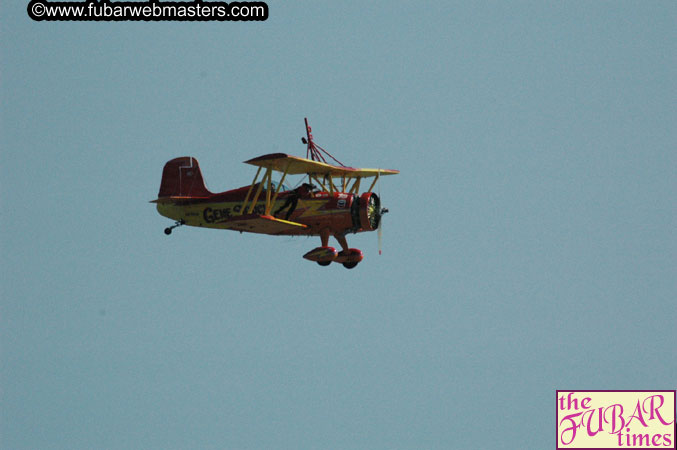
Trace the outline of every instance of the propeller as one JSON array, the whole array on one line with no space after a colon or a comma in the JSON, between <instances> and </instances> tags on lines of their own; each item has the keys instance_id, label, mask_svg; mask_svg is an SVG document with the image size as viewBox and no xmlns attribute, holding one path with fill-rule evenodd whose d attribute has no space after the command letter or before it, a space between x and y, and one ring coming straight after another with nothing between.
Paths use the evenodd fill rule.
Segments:
<instances>
[{"instance_id":1,"label":"propeller","mask_svg":"<svg viewBox=\"0 0 677 450\"><path fill-rule=\"evenodd\" d=\"M380 256L382 253L382 221L379 225L377 232L378 240L378 252Z\"/></svg>"},{"instance_id":2,"label":"propeller","mask_svg":"<svg viewBox=\"0 0 677 450\"><path fill-rule=\"evenodd\" d=\"M378 235L378 253L380 256L383 240L383 214L387 213L388 212L388 208L381 208L380 218L378 222L378 230L376 230L376 234Z\"/></svg>"},{"instance_id":3,"label":"propeller","mask_svg":"<svg viewBox=\"0 0 677 450\"><path fill-rule=\"evenodd\" d=\"M377 231L378 247L378 251L380 256L382 253L382 223L383 223L382 219L382 215L389 212L387 208L381 208L379 212L379 223ZM379 168L378 185L378 195L380 200L381 195L380 188L380 170Z\"/></svg>"},{"instance_id":4,"label":"propeller","mask_svg":"<svg viewBox=\"0 0 677 450\"><path fill-rule=\"evenodd\" d=\"M358 209L354 212L359 215L359 224L362 229L370 231L377 230L379 256L382 254L382 216L390 211L389 210L381 207L380 192L380 183L379 185L379 194L377 194L372 191L362 194L359 202L355 203Z\"/></svg>"},{"instance_id":5,"label":"propeller","mask_svg":"<svg viewBox=\"0 0 677 450\"><path fill-rule=\"evenodd\" d=\"M387 213L390 211L386 208L382 208L380 212L380 218L378 227L377 231L378 241L378 250L380 256L382 253L382 225L383 223L382 218L383 214Z\"/></svg>"}]
</instances>

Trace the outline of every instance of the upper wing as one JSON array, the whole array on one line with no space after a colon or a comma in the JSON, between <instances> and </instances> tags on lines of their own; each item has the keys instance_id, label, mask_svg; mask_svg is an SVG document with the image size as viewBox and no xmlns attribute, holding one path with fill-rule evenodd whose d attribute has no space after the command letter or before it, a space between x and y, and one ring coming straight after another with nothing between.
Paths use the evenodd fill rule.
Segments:
<instances>
[{"instance_id":1,"label":"upper wing","mask_svg":"<svg viewBox=\"0 0 677 450\"><path fill-rule=\"evenodd\" d=\"M180 196L171 196L169 197L162 197L155 200L150 201L150 203L171 204L184 204L189 201L207 199L211 197L202 197Z\"/></svg>"},{"instance_id":2,"label":"upper wing","mask_svg":"<svg viewBox=\"0 0 677 450\"><path fill-rule=\"evenodd\" d=\"M306 225L276 218L272 216L266 215L250 214L248 215L236 216L219 223L223 228L241 231L265 234L283 234L287 232L297 232L302 229L307 227Z\"/></svg>"},{"instance_id":3,"label":"upper wing","mask_svg":"<svg viewBox=\"0 0 677 450\"><path fill-rule=\"evenodd\" d=\"M311 174L328 175L333 177L360 178L371 177L379 175L385 175L398 174L399 170L379 169L373 169L342 167L280 153L264 155L244 162L245 163L282 172L286 172L291 175L302 174Z\"/></svg>"}]
</instances>

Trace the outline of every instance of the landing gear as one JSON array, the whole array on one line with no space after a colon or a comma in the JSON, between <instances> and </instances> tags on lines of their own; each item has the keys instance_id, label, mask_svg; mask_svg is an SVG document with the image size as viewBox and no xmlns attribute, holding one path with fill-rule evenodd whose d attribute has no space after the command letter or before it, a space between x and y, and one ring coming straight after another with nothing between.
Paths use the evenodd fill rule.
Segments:
<instances>
[{"instance_id":1,"label":"landing gear","mask_svg":"<svg viewBox=\"0 0 677 450\"><path fill-rule=\"evenodd\" d=\"M350 262L343 262L342 264L345 268L350 269L354 268L358 265L358 261L354 261ZM315 261L321 266L328 266L330 265L332 261Z\"/></svg>"},{"instance_id":2,"label":"landing gear","mask_svg":"<svg viewBox=\"0 0 677 450\"><path fill-rule=\"evenodd\" d=\"M185 222L182 218L181 220L175 222L175 223L173 226L165 228L164 232L166 235L170 235L171 234L173 229L181 226L185 224Z\"/></svg>"},{"instance_id":3,"label":"landing gear","mask_svg":"<svg viewBox=\"0 0 677 450\"><path fill-rule=\"evenodd\" d=\"M351 269L357 266L359 262L361 262L363 258L363 253L358 249L350 248L346 251L339 252L335 261L341 263L346 269Z\"/></svg>"},{"instance_id":4,"label":"landing gear","mask_svg":"<svg viewBox=\"0 0 677 450\"><path fill-rule=\"evenodd\" d=\"M322 231L321 235L322 245L306 253L303 257L308 260L317 262L321 266L328 266L333 262L340 263L348 269L354 268L363 258L363 254L359 249L349 248L344 234L335 233L334 236L342 247L342 251L338 252L332 247L328 246L330 231L327 229Z\"/></svg>"}]
</instances>

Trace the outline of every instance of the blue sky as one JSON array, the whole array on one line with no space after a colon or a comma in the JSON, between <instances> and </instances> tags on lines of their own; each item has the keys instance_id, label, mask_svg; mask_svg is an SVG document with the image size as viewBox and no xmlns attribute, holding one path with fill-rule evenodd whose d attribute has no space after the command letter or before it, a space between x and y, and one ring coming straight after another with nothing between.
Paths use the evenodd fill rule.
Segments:
<instances>
[{"instance_id":1,"label":"blue sky","mask_svg":"<svg viewBox=\"0 0 677 450\"><path fill-rule=\"evenodd\" d=\"M26 15L26 1L3 6L0 33L2 258L0 447L13 449L132 448L493 448L553 448L555 389L674 389L676 377L676 156L677 7L674 2L270 2L267 22L175 23L34 22ZM240 162L273 151L305 156L303 118L308 116L317 142L349 166L399 168L401 175L384 178L379 186L385 207L383 255L379 256L375 232L348 237L350 245L363 249L366 258L355 270L320 266L301 259L320 239L260 236L183 227L167 238L161 231L170 224L147 202L157 195L163 163L176 156L198 157L209 189L220 191L250 183L255 171Z\"/></svg>"}]
</instances>

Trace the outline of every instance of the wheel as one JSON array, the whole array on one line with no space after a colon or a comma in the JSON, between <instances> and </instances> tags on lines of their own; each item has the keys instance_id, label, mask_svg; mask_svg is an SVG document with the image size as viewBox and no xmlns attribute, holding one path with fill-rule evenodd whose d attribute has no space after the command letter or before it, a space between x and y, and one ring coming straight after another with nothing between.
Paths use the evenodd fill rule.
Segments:
<instances>
[{"instance_id":1,"label":"wheel","mask_svg":"<svg viewBox=\"0 0 677 450\"><path fill-rule=\"evenodd\" d=\"M321 266L327 266L331 264L331 261L317 261L317 263Z\"/></svg>"},{"instance_id":2,"label":"wheel","mask_svg":"<svg viewBox=\"0 0 677 450\"><path fill-rule=\"evenodd\" d=\"M165 228L164 232L166 235L170 235L172 233L172 229L170 228Z\"/></svg>"},{"instance_id":3,"label":"wheel","mask_svg":"<svg viewBox=\"0 0 677 450\"><path fill-rule=\"evenodd\" d=\"M344 262L343 265L345 268L350 269L351 269L357 266L358 264L358 262Z\"/></svg>"}]
</instances>

